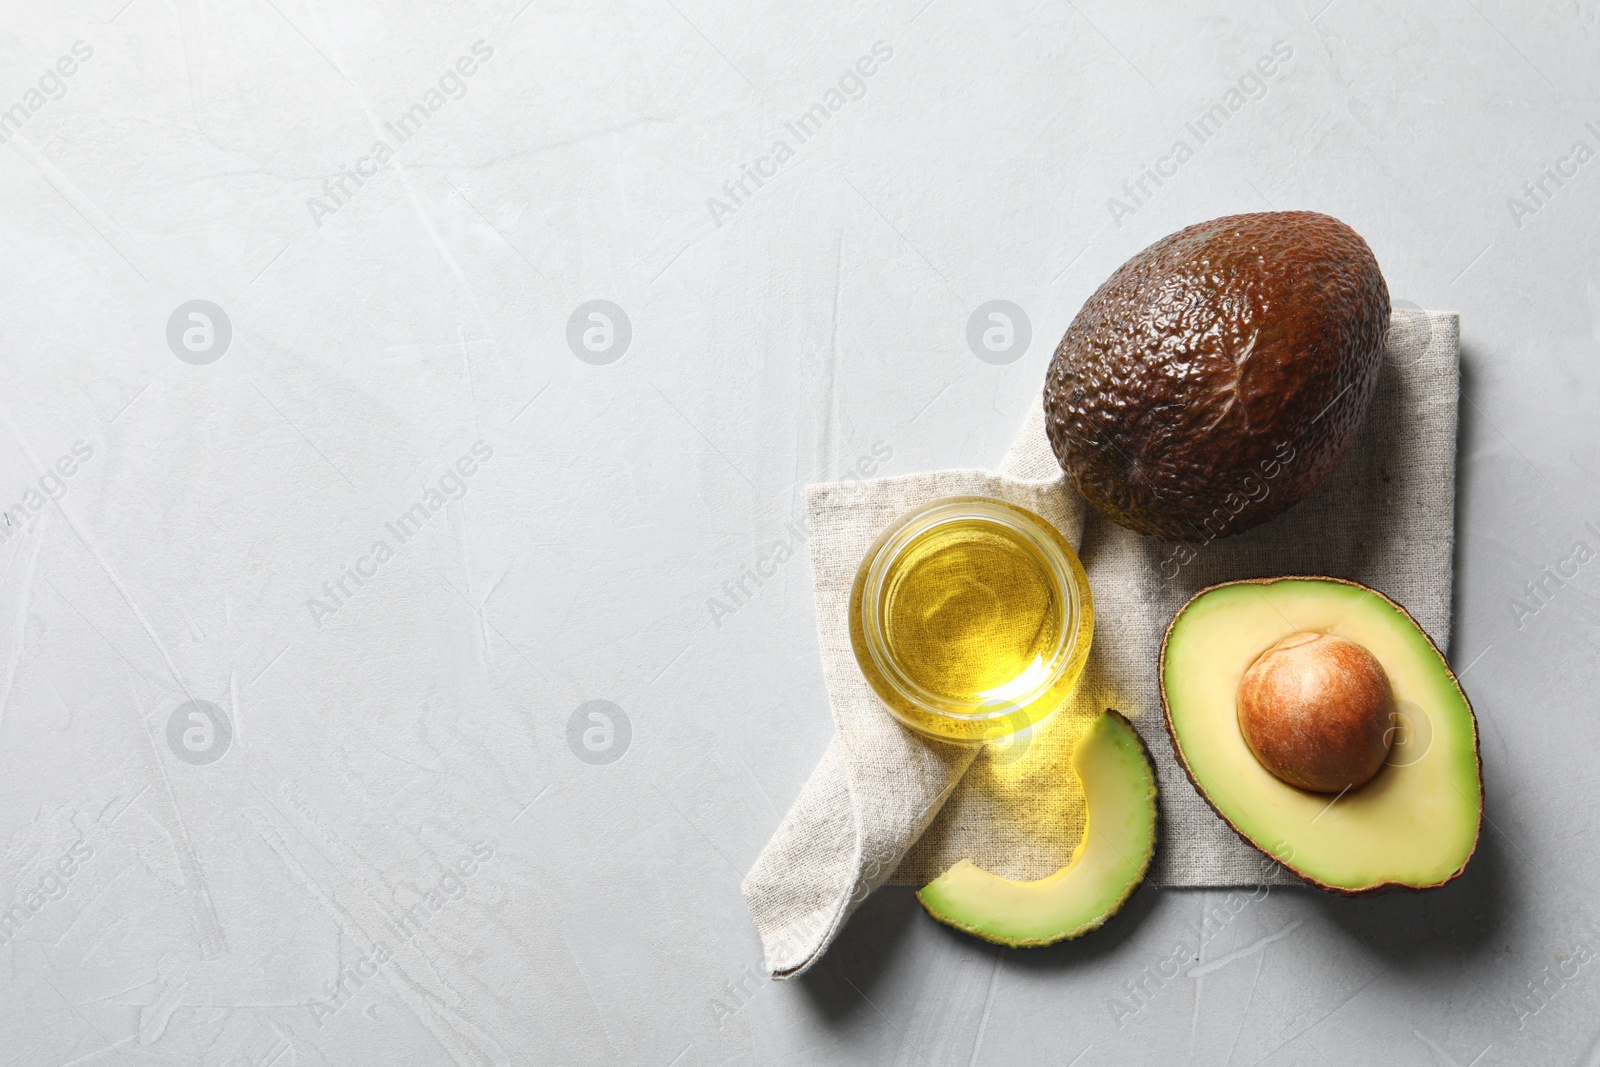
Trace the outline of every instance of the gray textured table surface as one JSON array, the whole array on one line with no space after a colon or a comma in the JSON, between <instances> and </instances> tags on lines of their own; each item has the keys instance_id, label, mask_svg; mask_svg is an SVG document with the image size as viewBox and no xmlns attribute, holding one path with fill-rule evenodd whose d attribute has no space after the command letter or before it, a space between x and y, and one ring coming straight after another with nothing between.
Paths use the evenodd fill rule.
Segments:
<instances>
[{"instance_id":1,"label":"gray textured table surface","mask_svg":"<svg viewBox=\"0 0 1600 1067\"><path fill-rule=\"evenodd\" d=\"M227 5L130 0L43 6L11 0L0 15L0 360L0 558L0 1033L3 1064L955 1064L1593 1064L1597 1053L1595 798L1600 304L1600 14L1592 0L1535 11L1507 0L1376 7L1350 0L1244 4L1212 15L1094 1L740 5L693 0L392 4L291 0ZM799 515L806 480L998 462L1039 386L1053 344L1096 283L1134 251L1183 224L1228 213L1292 206L1335 213L1369 238L1398 300L1461 312L1464 364L1454 660L1480 714L1490 822L1469 875L1436 894L1342 902L1312 893L1141 892L1114 925L1081 942L1027 954L998 951L930 922L904 889L877 894L813 975L781 986L756 979L758 947L736 885L829 740ZM967 340L997 299L1015 305L1013 346L980 359Z\"/></svg>"}]
</instances>

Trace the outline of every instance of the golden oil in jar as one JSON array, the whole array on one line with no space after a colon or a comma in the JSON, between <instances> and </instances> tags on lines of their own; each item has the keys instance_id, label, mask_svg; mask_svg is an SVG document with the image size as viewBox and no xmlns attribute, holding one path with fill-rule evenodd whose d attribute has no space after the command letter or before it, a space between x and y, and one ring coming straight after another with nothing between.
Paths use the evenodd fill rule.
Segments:
<instances>
[{"instance_id":1,"label":"golden oil in jar","mask_svg":"<svg viewBox=\"0 0 1600 1067\"><path fill-rule=\"evenodd\" d=\"M1026 509L992 498L962 497L935 502L902 518L885 533L863 561L853 593L851 619L854 649L865 676L893 714L913 729L948 740L973 742L999 738L1039 722L1064 701L1081 672L1092 634L1092 609L1087 582L1075 553L1051 524Z\"/></svg>"}]
</instances>

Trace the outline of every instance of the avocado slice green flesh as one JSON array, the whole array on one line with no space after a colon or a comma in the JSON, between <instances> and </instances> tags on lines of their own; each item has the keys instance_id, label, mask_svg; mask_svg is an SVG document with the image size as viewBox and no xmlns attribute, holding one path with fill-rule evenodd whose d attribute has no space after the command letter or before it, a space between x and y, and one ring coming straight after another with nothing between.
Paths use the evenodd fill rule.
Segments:
<instances>
[{"instance_id":1,"label":"avocado slice green flesh","mask_svg":"<svg viewBox=\"0 0 1600 1067\"><path fill-rule=\"evenodd\" d=\"M1173 616L1163 644L1160 675L1167 726L1177 755L1197 789L1222 818L1250 842L1307 881L1337 893L1358 894L1389 886L1423 889L1440 886L1461 874L1476 848L1484 806L1475 714L1440 651L1403 608L1376 591L1354 582L1321 576L1233 581L1201 591ZM1238 725L1236 697L1241 677L1262 651L1297 630L1326 633L1357 641L1376 657L1390 680L1400 717L1387 762L1368 783L1336 797L1291 787L1265 769L1248 748Z\"/></svg>"},{"instance_id":2,"label":"avocado slice green flesh","mask_svg":"<svg viewBox=\"0 0 1600 1067\"><path fill-rule=\"evenodd\" d=\"M1123 715L1110 709L1097 718L1073 749L1072 765L1084 788L1088 826L1068 865L1037 881L1017 881L994 875L967 860L960 861L917 893L919 901L934 918L985 940L1012 947L1040 946L1077 937L1098 928L1120 909L1144 877L1154 851L1157 811L1155 774L1143 741Z\"/></svg>"}]
</instances>

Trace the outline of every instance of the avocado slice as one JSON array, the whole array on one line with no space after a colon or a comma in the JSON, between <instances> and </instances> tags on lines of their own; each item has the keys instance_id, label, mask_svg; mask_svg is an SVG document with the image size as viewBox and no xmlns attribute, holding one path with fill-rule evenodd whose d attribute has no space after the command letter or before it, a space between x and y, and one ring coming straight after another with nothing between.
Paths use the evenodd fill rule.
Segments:
<instances>
[{"instance_id":1,"label":"avocado slice","mask_svg":"<svg viewBox=\"0 0 1600 1067\"><path fill-rule=\"evenodd\" d=\"M1035 947L1077 937L1098 928L1121 908L1144 877L1154 852L1158 789L1146 746L1126 718L1110 709L1096 719L1073 749L1072 765L1084 788L1087 806L1087 828L1068 865L1038 881L1016 881L995 875L963 859L918 892L918 899L932 917L982 939L1012 947Z\"/></svg>"},{"instance_id":2,"label":"avocado slice","mask_svg":"<svg viewBox=\"0 0 1600 1067\"><path fill-rule=\"evenodd\" d=\"M1156 241L1123 264L1083 303L1053 356L1043 393L1049 441L1062 467L1080 494L1110 520L1142 534L1173 541L1206 542L1245 531L1291 506L1322 482L1350 449L1377 389L1391 310L1389 292L1371 248L1352 228L1335 218L1308 210L1235 215L1195 224Z\"/></svg>"},{"instance_id":3,"label":"avocado slice","mask_svg":"<svg viewBox=\"0 0 1600 1067\"><path fill-rule=\"evenodd\" d=\"M1248 841L1310 883L1338 893L1355 895L1391 886L1424 889L1440 886L1460 875L1476 849L1482 816L1483 795L1477 726L1472 708L1440 651L1403 608L1372 588L1344 579L1299 576L1226 582L1198 592L1174 615L1163 641L1159 673L1166 721L1179 762L1212 808ZM1271 773L1251 750L1241 730L1236 703L1242 677L1262 653L1294 633L1326 634L1360 644L1378 660L1393 690L1396 722L1389 755L1372 779L1336 795L1297 788Z\"/></svg>"}]
</instances>

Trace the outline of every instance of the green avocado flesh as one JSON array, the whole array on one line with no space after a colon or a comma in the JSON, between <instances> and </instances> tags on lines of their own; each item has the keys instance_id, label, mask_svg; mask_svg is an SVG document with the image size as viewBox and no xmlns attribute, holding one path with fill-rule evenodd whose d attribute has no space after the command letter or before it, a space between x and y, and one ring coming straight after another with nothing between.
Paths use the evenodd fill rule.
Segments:
<instances>
[{"instance_id":1,"label":"green avocado flesh","mask_svg":"<svg viewBox=\"0 0 1600 1067\"><path fill-rule=\"evenodd\" d=\"M1201 794L1244 838L1307 880L1335 892L1358 893L1389 885L1429 889L1458 876L1475 850L1483 808L1476 722L1472 710L1440 652L1404 610L1375 591L1355 583L1320 577L1231 582L1201 592L1178 612L1168 630L1160 666L1163 701L1175 751ZM1278 779L1255 759L1239 728L1236 698L1241 678L1260 653L1288 634L1301 631L1326 633L1355 641L1374 655L1387 675L1395 697L1397 721L1387 762L1370 781L1337 797L1301 790Z\"/></svg>"},{"instance_id":2,"label":"green avocado flesh","mask_svg":"<svg viewBox=\"0 0 1600 1067\"><path fill-rule=\"evenodd\" d=\"M1087 808L1087 829L1068 865L1038 881L1015 881L992 874L964 859L918 892L919 901L934 918L986 940L1011 947L1039 946L1079 936L1097 928L1118 911L1143 878L1154 851L1157 783L1143 742L1123 715L1110 710L1102 714L1073 748L1072 765L1084 788Z\"/></svg>"}]
</instances>

